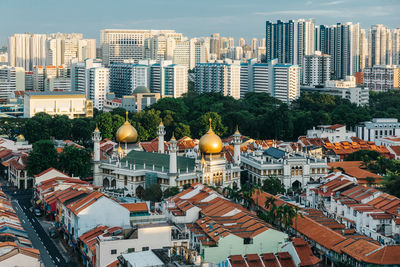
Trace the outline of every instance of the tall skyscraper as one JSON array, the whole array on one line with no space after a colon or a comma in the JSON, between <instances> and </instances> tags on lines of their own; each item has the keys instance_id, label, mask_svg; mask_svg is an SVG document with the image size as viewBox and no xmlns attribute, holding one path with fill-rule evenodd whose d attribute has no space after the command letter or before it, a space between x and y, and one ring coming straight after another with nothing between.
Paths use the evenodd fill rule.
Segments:
<instances>
[{"instance_id":1,"label":"tall skyscraper","mask_svg":"<svg viewBox=\"0 0 400 267\"><path fill-rule=\"evenodd\" d=\"M318 30L319 36L319 47L322 53L331 55L333 76L334 79L344 79L346 76L353 75L360 70L360 35L361 29L359 23L355 24L349 22L345 24L338 24L330 26L321 25Z\"/></svg>"},{"instance_id":2,"label":"tall skyscraper","mask_svg":"<svg viewBox=\"0 0 400 267\"><path fill-rule=\"evenodd\" d=\"M8 48L9 54L9 64L14 67L21 67L28 71L33 70L33 67L39 65L46 65L46 52L45 48L46 38L47 38L45 34L15 34L9 38L9 44Z\"/></svg>"},{"instance_id":3,"label":"tall skyscraper","mask_svg":"<svg viewBox=\"0 0 400 267\"><path fill-rule=\"evenodd\" d=\"M225 63L211 63L197 64L195 68L195 88L199 93L208 92L217 92L222 94L226 96L231 96L236 99L240 99L240 71L241 67L240 64L231 64L231 62L227 60Z\"/></svg>"},{"instance_id":4,"label":"tall skyscraper","mask_svg":"<svg viewBox=\"0 0 400 267\"><path fill-rule=\"evenodd\" d=\"M126 60L140 60L145 58L145 40L154 36L163 34L167 37L176 37L181 38L181 34L176 32L172 30L126 30L106 29L100 31L100 42L102 53L102 58L105 65L109 65L111 63L122 63Z\"/></svg>"},{"instance_id":5,"label":"tall skyscraper","mask_svg":"<svg viewBox=\"0 0 400 267\"><path fill-rule=\"evenodd\" d=\"M89 82L89 69L93 68L102 67L102 62L95 59L87 59L83 62L78 61L78 59L73 59L71 63L71 91L73 91L85 93L86 97L88 95L88 91L87 91L89 87L88 80Z\"/></svg>"},{"instance_id":6,"label":"tall skyscraper","mask_svg":"<svg viewBox=\"0 0 400 267\"><path fill-rule=\"evenodd\" d=\"M115 97L120 97L130 95L132 95L133 91L139 86L149 87L149 66L129 63L114 63L110 65L110 91L115 93Z\"/></svg>"},{"instance_id":7,"label":"tall skyscraper","mask_svg":"<svg viewBox=\"0 0 400 267\"><path fill-rule=\"evenodd\" d=\"M292 20L285 22L278 20L276 24L269 21L266 22L266 61L277 58L279 63L297 64L302 65L304 55L309 55L313 53L315 49L315 44L314 40L315 36L314 20L305 20L301 19L296 21Z\"/></svg>"},{"instance_id":8,"label":"tall skyscraper","mask_svg":"<svg viewBox=\"0 0 400 267\"><path fill-rule=\"evenodd\" d=\"M369 57L368 58L368 67L372 67L376 65L390 65L392 62L392 44L391 33L389 29L383 25L379 24L377 25L373 25L369 31L368 42Z\"/></svg>"},{"instance_id":9,"label":"tall skyscraper","mask_svg":"<svg viewBox=\"0 0 400 267\"><path fill-rule=\"evenodd\" d=\"M244 38L240 38L238 41L238 46L243 47L246 45L246 42Z\"/></svg>"},{"instance_id":10,"label":"tall skyscraper","mask_svg":"<svg viewBox=\"0 0 400 267\"><path fill-rule=\"evenodd\" d=\"M168 96L176 98L179 97L188 92L188 68L184 65L178 65L172 64L174 65L169 65L164 68L165 73L164 76L164 92L163 96Z\"/></svg>"},{"instance_id":11,"label":"tall skyscraper","mask_svg":"<svg viewBox=\"0 0 400 267\"><path fill-rule=\"evenodd\" d=\"M395 65L400 65L400 26L393 30L392 39L392 57L393 55L392 63Z\"/></svg>"},{"instance_id":12,"label":"tall skyscraper","mask_svg":"<svg viewBox=\"0 0 400 267\"><path fill-rule=\"evenodd\" d=\"M249 62L241 64L241 78L240 85L241 85L240 92L242 97L248 92L267 93L285 103L289 104L300 96L300 67L296 65L286 64L278 64L277 58L266 63L259 63L255 60L250 60Z\"/></svg>"},{"instance_id":13,"label":"tall skyscraper","mask_svg":"<svg viewBox=\"0 0 400 267\"><path fill-rule=\"evenodd\" d=\"M93 102L93 106L99 110L103 109L104 102L106 94L109 92L109 69L104 67L94 67L89 69L88 78L88 82L87 99L91 99Z\"/></svg>"},{"instance_id":14,"label":"tall skyscraper","mask_svg":"<svg viewBox=\"0 0 400 267\"><path fill-rule=\"evenodd\" d=\"M360 29L360 68L361 72L366 66L367 68L368 60L368 41L366 31L365 29Z\"/></svg>"},{"instance_id":15,"label":"tall skyscraper","mask_svg":"<svg viewBox=\"0 0 400 267\"><path fill-rule=\"evenodd\" d=\"M258 45L258 40L257 38L253 38L251 41L251 49L253 53L253 55L255 55L257 51L258 47L259 43Z\"/></svg>"},{"instance_id":16,"label":"tall skyscraper","mask_svg":"<svg viewBox=\"0 0 400 267\"><path fill-rule=\"evenodd\" d=\"M302 83L306 85L316 86L325 84L325 82L330 80L330 76L331 56L329 55L323 54L319 51L316 51L314 55L310 55L304 56L304 59L302 67Z\"/></svg>"}]
</instances>

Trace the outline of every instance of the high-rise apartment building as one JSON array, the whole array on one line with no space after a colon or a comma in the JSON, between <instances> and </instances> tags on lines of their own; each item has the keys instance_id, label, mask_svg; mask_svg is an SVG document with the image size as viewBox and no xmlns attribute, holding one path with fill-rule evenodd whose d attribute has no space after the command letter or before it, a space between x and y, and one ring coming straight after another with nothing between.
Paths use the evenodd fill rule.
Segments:
<instances>
[{"instance_id":1,"label":"high-rise apartment building","mask_svg":"<svg viewBox=\"0 0 400 267\"><path fill-rule=\"evenodd\" d=\"M28 33L26 34L15 34L9 38L9 44L8 48L9 56L9 64L14 67L21 67L28 71L33 70L34 66L41 65L46 65L46 53L45 46L47 38L45 34L32 34Z\"/></svg>"},{"instance_id":2,"label":"high-rise apartment building","mask_svg":"<svg viewBox=\"0 0 400 267\"><path fill-rule=\"evenodd\" d=\"M167 37L173 37L178 38L182 35L172 30L126 30L108 29L104 29L106 30L101 30L100 41L101 46L103 63L107 66L111 63L122 63L126 60L140 60L145 58L145 40L157 35L164 35Z\"/></svg>"},{"instance_id":3,"label":"high-rise apartment building","mask_svg":"<svg viewBox=\"0 0 400 267\"><path fill-rule=\"evenodd\" d=\"M392 31L392 58L393 56L392 63L395 65L400 65L400 26L398 27Z\"/></svg>"},{"instance_id":4,"label":"high-rise apartment building","mask_svg":"<svg viewBox=\"0 0 400 267\"><path fill-rule=\"evenodd\" d=\"M128 95L132 95L133 91L139 86L149 87L149 74L149 66L129 63L114 63L110 65L110 91L115 93L115 97L120 97Z\"/></svg>"},{"instance_id":5,"label":"high-rise apartment building","mask_svg":"<svg viewBox=\"0 0 400 267\"><path fill-rule=\"evenodd\" d=\"M87 99L93 100L93 107L103 111L103 107L106 95L109 91L109 69L104 67L94 67L89 69L88 78L88 88L87 92L88 94Z\"/></svg>"},{"instance_id":6,"label":"high-rise apartment building","mask_svg":"<svg viewBox=\"0 0 400 267\"><path fill-rule=\"evenodd\" d=\"M96 58L96 39L83 39L82 34L71 33L73 34L55 33L57 34L15 34L9 38L9 63L13 66L22 67L28 71L32 71L35 66L58 66L66 64L70 64L70 59L77 58L81 61L87 58Z\"/></svg>"},{"instance_id":7,"label":"high-rise apartment building","mask_svg":"<svg viewBox=\"0 0 400 267\"><path fill-rule=\"evenodd\" d=\"M343 79L347 76L353 76L356 72L360 71L360 35L361 29L359 23L355 24L349 22L345 24L339 24L330 26L320 25L318 28L319 49L322 53L331 55L332 64L331 69L333 73L332 75L334 79Z\"/></svg>"},{"instance_id":8,"label":"high-rise apartment building","mask_svg":"<svg viewBox=\"0 0 400 267\"><path fill-rule=\"evenodd\" d=\"M381 24L373 25L369 31L368 42L369 55L368 60L368 67L372 67L376 65L388 65L392 64L392 42L390 29L385 26Z\"/></svg>"},{"instance_id":9,"label":"high-rise apartment building","mask_svg":"<svg viewBox=\"0 0 400 267\"><path fill-rule=\"evenodd\" d=\"M285 103L289 104L300 96L300 67L296 65L284 64L276 64L274 67L274 74L273 72L274 80L273 90L271 93L272 96Z\"/></svg>"},{"instance_id":10,"label":"high-rise apartment building","mask_svg":"<svg viewBox=\"0 0 400 267\"><path fill-rule=\"evenodd\" d=\"M301 19L299 20L290 20L286 22L279 20L275 23L268 21L266 23L266 60L268 61L277 58L279 63L298 64L302 64L304 55L310 55L314 53L315 48L315 44L314 40L315 36L314 20L305 20Z\"/></svg>"},{"instance_id":11,"label":"high-rise apartment building","mask_svg":"<svg viewBox=\"0 0 400 267\"><path fill-rule=\"evenodd\" d=\"M365 29L360 29L360 69L361 71L366 67L368 66L368 41L367 34Z\"/></svg>"},{"instance_id":12,"label":"high-rise apartment building","mask_svg":"<svg viewBox=\"0 0 400 267\"><path fill-rule=\"evenodd\" d=\"M47 64L57 66L67 64L68 66L71 62L71 60L76 58L78 61L82 61L88 58L96 58L96 39L82 39L82 34L76 34L76 36L72 34L59 34L54 37L52 37L46 42Z\"/></svg>"},{"instance_id":13,"label":"high-rise apartment building","mask_svg":"<svg viewBox=\"0 0 400 267\"><path fill-rule=\"evenodd\" d=\"M82 62L78 61L78 59L75 59L71 61L71 91L79 92L83 93L87 96L88 95L88 91L89 86L88 82L89 80L88 75L89 77L89 69L94 68L103 67L102 62L92 58L90 59L86 59L86 60Z\"/></svg>"},{"instance_id":14,"label":"high-rise apartment building","mask_svg":"<svg viewBox=\"0 0 400 267\"><path fill-rule=\"evenodd\" d=\"M284 64L278 64L277 59L269 61L268 63L259 63L253 59L241 64L241 77L240 86L241 84L240 92L242 97L248 92L267 93L285 103L289 104L300 96L300 67L296 65Z\"/></svg>"},{"instance_id":15,"label":"high-rise apartment building","mask_svg":"<svg viewBox=\"0 0 400 267\"><path fill-rule=\"evenodd\" d=\"M206 92L217 92L222 94L226 96L231 96L236 99L240 99L240 72L241 66L237 63L231 64L230 60L223 63L209 63L197 64L195 68L195 90L201 93Z\"/></svg>"},{"instance_id":16,"label":"high-rise apartment building","mask_svg":"<svg viewBox=\"0 0 400 267\"><path fill-rule=\"evenodd\" d=\"M244 38L240 38L238 41L238 46L243 47L246 45L246 42Z\"/></svg>"},{"instance_id":17,"label":"high-rise apartment building","mask_svg":"<svg viewBox=\"0 0 400 267\"><path fill-rule=\"evenodd\" d=\"M326 81L330 81L330 76L331 56L329 55L323 54L319 51L315 51L314 55L310 55L304 56L302 67L302 84L314 86L324 85Z\"/></svg>"},{"instance_id":18,"label":"high-rise apartment building","mask_svg":"<svg viewBox=\"0 0 400 267\"><path fill-rule=\"evenodd\" d=\"M7 66L3 65L4 66L0 66L0 103L6 103L8 98L12 95L14 91L18 90L19 91L24 91L25 89L25 73L24 68Z\"/></svg>"},{"instance_id":19,"label":"high-rise apartment building","mask_svg":"<svg viewBox=\"0 0 400 267\"><path fill-rule=\"evenodd\" d=\"M176 98L179 97L188 92L188 68L184 65L178 65L172 64L174 65L169 65L164 68L165 73L164 74L164 92L162 96L168 96Z\"/></svg>"},{"instance_id":20,"label":"high-rise apartment building","mask_svg":"<svg viewBox=\"0 0 400 267\"><path fill-rule=\"evenodd\" d=\"M364 69L363 75L364 85L370 90L378 92L385 92L391 90L395 88L400 88L400 67L393 65L376 65L373 67L369 67Z\"/></svg>"}]
</instances>

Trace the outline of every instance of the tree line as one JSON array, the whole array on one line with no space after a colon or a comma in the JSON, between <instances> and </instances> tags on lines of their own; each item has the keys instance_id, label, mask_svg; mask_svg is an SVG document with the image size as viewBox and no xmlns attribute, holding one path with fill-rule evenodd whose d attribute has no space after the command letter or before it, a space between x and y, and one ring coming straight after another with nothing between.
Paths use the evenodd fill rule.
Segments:
<instances>
[{"instance_id":1,"label":"tree line","mask_svg":"<svg viewBox=\"0 0 400 267\"><path fill-rule=\"evenodd\" d=\"M249 93L243 98L238 100L216 93L210 93L198 94L191 91L180 98L164 98L142 111L135 113L129 113L129 121L137 129L140 141L149 141L157 136L157 128L162 119L167 132L166 141L170 138L173 131L178 139L184 136L199 138L208 130L209 124L208 120L211 116L214 131L222 137L230 136L234 132L237 124L242 134L256 139L278 139L288 141L296 141L297 137L306 134L307 130L317 125L328 124L344 124L351 128L360 122L367 121L375 117L388 117L400 119L400 90L394 90L384 93L375 93L371 92L369 105L364 107L353 104L348 100L325 94L304 94L289 106L272 97L265 93ZM3 118L0 122L0 135L6 135L13 138L22 133L30 143L53 137L57 139L69 139L85 146L91 146L91 135L97 123L104 138L114 139L117 129L125 122L125 110L120 107L110 112L100 112L96 110L94 118L81 118L72 120L65 116L56 116L52 117L44 113L37 114L30 119L16 118Z\"/></svg>"}]
</instances>

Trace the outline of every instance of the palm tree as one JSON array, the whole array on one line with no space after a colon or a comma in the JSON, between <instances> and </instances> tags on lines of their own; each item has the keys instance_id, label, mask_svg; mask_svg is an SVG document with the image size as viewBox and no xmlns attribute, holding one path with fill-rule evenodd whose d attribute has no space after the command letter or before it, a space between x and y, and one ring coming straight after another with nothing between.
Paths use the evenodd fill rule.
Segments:
<instances>
[{"instance_id":1,"label":"palm tree","mask_svg":"<svg viewBox=\"0 0 400 267\"><path fill-rule=\"evenodd\" d=\"M276 223L277 217L281 215L280 211L278 211L278 209L275 203L276 201L277 200L273 197L271 196L267 198L265 204L265 208L267 209L266 216L267 219L269 223L274 224Z\"/></svg>"}]
</instances>

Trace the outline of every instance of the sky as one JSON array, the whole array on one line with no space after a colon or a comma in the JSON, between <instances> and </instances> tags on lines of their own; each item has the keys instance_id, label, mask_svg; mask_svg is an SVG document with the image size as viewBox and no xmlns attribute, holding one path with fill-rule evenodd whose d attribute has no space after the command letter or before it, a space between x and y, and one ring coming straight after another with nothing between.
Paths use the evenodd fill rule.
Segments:
<instances>
[{"instance_id":1,"label":"sky","mask_svg":"<svg viewBox=\"0 0 400 267\"><path fill-rule=\"evenodd\" d=\"M364 29L376 24L384 24L393 29L400 25L400 0L240 0L96 0L0 0L0 45L7 45L7 37L15 33L40 33L69 32L83 33L85 38L99 38L100 29L171 29L190 37L208 36L212 33L219 33L223 36L235 38L235 43L240 36L249 40L254 37L264 39L266 19L272 21L304 18L309 19L314 19L317 25L323 24L330 25L339 22L359 22Z\"/></svg>"}]
</instances>

